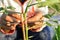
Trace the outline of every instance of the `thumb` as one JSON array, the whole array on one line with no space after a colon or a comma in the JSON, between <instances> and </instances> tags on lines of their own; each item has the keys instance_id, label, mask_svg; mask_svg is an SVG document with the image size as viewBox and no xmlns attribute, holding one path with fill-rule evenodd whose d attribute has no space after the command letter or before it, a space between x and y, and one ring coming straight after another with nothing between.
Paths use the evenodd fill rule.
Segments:
<instances>
[{"instance_id":1,"label":"thumb","mask_svg":"<svg viewBox=\"0 0 60 40\"><path fill-rule=\"evenodd\" d=\"M42 19L42 15L43 16L41 12L37 13L36 14L36 15L28 19L28 22L34 22L40 20L41 17Z\"/></svg>"},{"instance_id":2,"label":"thumb","mask_svg":"<svg viewBox=\"0 0 60 40\"><path fill-rule=\"evenodd\" d=\"M28 18L29 18L35 15L35 11L33 6L30 11L29 10L27 14Z\"/></svg>"}]
</instances>

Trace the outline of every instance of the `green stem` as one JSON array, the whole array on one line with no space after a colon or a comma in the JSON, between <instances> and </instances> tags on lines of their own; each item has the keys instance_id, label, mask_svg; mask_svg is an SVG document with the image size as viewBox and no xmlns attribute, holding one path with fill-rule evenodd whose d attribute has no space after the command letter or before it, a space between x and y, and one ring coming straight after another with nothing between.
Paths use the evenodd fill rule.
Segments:
<instances>
[{"instance_id":1,"label":"green stem","mask_svg":"<svg viewBox=\"0 0 60 40\"><path fill-rule=\"evenodd\" d=\"M23 36L23 40L26 40L25 33L24 21L23 23L24 19L23 13L24 15L23 10L23 5L21 5L22 10L21 8L22 14L21 13L22 21L22 26Z\"/></svg>"},{"instance_id":2,"label":"green stem","mask_svg":"<svg viewBox=\"0 0 60 40\"><path fill-rule=\"evenodd\" d=\"M26 33L26 40L28 40L28 27L27 20L27 16L25 12L24 19L25 17L25 21Z\"/></svg>"},{"instance_id":3,"label":"green stem","mask_svg":"<svg viewBox=\"0 0 60 40\"><path fill-rule=\"evenodd\" d=\"M26 21L26 40L28 40L28 31L27 20Z\"/></svg>"},{"instance_id":4,"label":"green stem","mask_svg":"<svg viewBox=\"0 0 60 40\"><path fill-rule=\"evenodd\" d=\"M29 1L25 10L25 14L27 12L28 8L28 6L32 0L29 0Z\"/></svg>"}]
</instances>

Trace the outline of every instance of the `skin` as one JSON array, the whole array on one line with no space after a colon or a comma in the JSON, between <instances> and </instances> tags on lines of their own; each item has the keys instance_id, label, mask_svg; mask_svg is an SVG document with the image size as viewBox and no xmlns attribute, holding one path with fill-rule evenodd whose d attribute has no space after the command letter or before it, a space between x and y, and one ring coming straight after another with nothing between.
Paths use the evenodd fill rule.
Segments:
<instances>
[{"instance_id":1,"label":"skin","mask_svg":"<svg viewBox=\"0 0 60 40\"><path fill-rule=\"evenodd\" d=\"M1 27L2 25L2 29L6 32L4 33L8 33L10 29L11 30L15 30L16 29L16 25L19 25L19 22L21 22L21 16L16 13L13 13L11 14L6 15L4 13L0 19L1 22L0 23L1 25L2 23ZM44 22L39 22L40 21L38 20L43 20L43 17L41 16L43 16L41 12L37 12L35 16L31 17L27 20L28 23L32 23L36 24L30 27L29 26L29 30L30 30L34 32L36 32L40 31L37 29L40 28L43 23ZM34 22L37 21L38 21L38 22ZM41 18L42 19L40 19L40 18ZM24 22L25 22L25 21L24 20ZM37 26L38 25L40 26ZM32 30L32 29L33 29L34 30ZM38 30L39 31L37 31L37 30Z\"/></svg>"},{"instance_id":2,"label":"skin","mask_svg":"<svg viewBox=\"0 0 60 40\"><path fill-rule=\"evenodd\" d=\"M15 13L15 12L9 12L9 14L7 15L5 14L2 15L2 17L0 19L1 28L3 30L3 32L5 32L5 34L8 34L8 33L10 30L15 30L16 29L16 25L20 25L21 26L21 23L20 22L21 22L21 16L18 13ZM29 30L35 31L34 32L37 32L36 30L41 27L42 24L43 24L43 22L36 22L37 21L43 20L43 16L41 12L36 12L34 11L34 7L32 7L32 9L30 10L30 12L28 12L29 14L28 14L27 21L28 23L34 23L34 25L32 26L31 27L29 26ZM18 3L18 4L21 5L21 3L18 0L13 0ZM32 15L32 17L29 16ZM33 28L34 30L32 30ZM24 22L25 23L25 21ZM35 15L34 14L35 14ZM34 15L34 16L33 16ZM19 24L20 23L20 24ZM38 25L39 25L39 26Z\"/></svg>"},{"instance_id":3,"label":"skin","mask_svg":"<svg viewBox=\"0 0 60 40\"><path fill-rule=\"evenodd\" d=\"M16 24L17 26L20 21L20 15L16 14L18 13L14 13L10 14L10 12L8 15L4 14L2 16L0 19L1 28L3 33L7 34L11 34L12 33L7 33L11 30L15 31L16 27Z\"/></svg>"}]
</instances>

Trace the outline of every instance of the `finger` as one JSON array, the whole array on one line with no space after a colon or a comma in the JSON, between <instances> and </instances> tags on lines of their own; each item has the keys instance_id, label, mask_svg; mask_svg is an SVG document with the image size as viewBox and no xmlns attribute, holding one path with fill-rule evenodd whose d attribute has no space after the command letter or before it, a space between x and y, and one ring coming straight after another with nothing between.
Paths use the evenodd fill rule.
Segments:
<instances>
[{"instance_id":1,"label":"finger","mask_svg":"<svg viewBox=\"0 0 60 40\"><path fill-rule=\"evenodd\" d=\"M11 28L5 25L1 25L3 26L1 28L5 30L7 30L11 29Z\"/></svg>"},{"instance_id":2,"label":"finger","mask_svg":"<svg viewBox=\"0 0 60 40\"><path fill-rule=\"evenodd\" d=\"M13 22L12 18L9 16L5 14L3 14L1 18L1 20L10 21L8 22Z\"/></svg>"},{"instance_id":3,"label":"finger","mask_svg":"<svg viewBox=\"0 0 60 40\"><path fill-rule=\"evenodd\" d=\"M11 25L11 30L15 30L16 28L17 23L15 23Z\"/></svg>"},{"instance_id":4,"label":"finger","mask_svg":"<svg viewBox=\"0 0 60 40\"><path fill-rule=\"evenodd\" d=\"M6 20L10 22L20 22L20 15L16 14L10 14L10 16L6 17ZM10 20L8 20L9 17Z\"/></svg>"},{"instance_id":5,"label":"finger","mask_svg":"<svg viewBox=\"0 0 60 40\"><path fill-rule=\"evenodd\" d=\"M37 12L39 13L35 13L37 14L31 18L28 19L28 22L33 22L37 21L43 16L41 12Z\"/></svg>"},{"instance_id":6,"label":"finger","mask_svg":"<svg viewBox=\"0 0 60 40\"><path fill-rule=\"evenodd\" d=\"M16 22L20 23L19 22L21 21L17 19L16 18Z\"/></svg>"},{"instance_id":7,"label":"finger","mask_svg":"<svg viewBox=\"0 0 60 40\"><path fill-rule=\"evenodd\" d=\"M8 14L11 16L17 19L21 20L21 18L20 14L16 13L11 13L13 14Z\"/></svg>"},{"instance_id":8,"label":"finger","mask_svg":"<svg viewBox=\"0 0 60 40\"><path fill-rule=\"evenodd\" d=\"M11 26L10 22L6 22L7 24L5 25L10 26Z\"/></svg>"},{"instance_id":9,"label":"finger","mask_svg":"<svg viewBox=\"0 0 60 40\"><path fill-rule=\"evenodd\" d=\"M42 27L42 25L35 25L29 28L30 29L37 29Z\"/></svg>"},{"instance_id":10,"label":"finger","mask_svg":"<svg viewBox=\"0 0 60 40\"><path fill-rule=\"evenodd\" d=\"M13 17L11 17L13 21L12 23L19 23L20 21L20 20Z\"/></svg>"},{"instance_id":11,"label":"finger","mask_svg":"<svg viewBox=\"0 0 60 40\"><path fill-rule=\"evenodd\" d=\"M12 23L14 24L8 24L10 25L6 26L9 30L15 30L17 23Z\"/></svg>"},{"instance_id":12,"label":"finger","mask_svg":"<svg viewBox=\"0 0 60 40\"><path fill-rule=\"evenodd\" d=\"M32 26L31 25L29 29L36 29L42 27L43 23L44 22L35 22Z\"/></svg>"},{"instance_id":13,"label":"finger","mask_svg":"<svg viewBox=\"0 0 60 40\"><path fill-rule=\"evenodd\" d=\"M16 25L19 23L15 23L11 24L10 28L11 26L11 30L15 30L16 29Z\"/></svg>"},{"instance_id":14,"label":"finger","mask_svg":"<svg viewBox=\"0 0 60 40\"><path fill-rule=\"evenodd\" d=\"M9 22L13 22L12 18L10 16L6 16L5 20Z\"/></svg>"},{"instance_id":15,"label":"finger","mask_svg":"<svg viewBox=\"0 0 60 40\"><path fill-rule=\"evenodd\" d=\"M6 22L6 25L9 26L13 26L19 24L16 22Z\"/></svg>"}]
</instances>

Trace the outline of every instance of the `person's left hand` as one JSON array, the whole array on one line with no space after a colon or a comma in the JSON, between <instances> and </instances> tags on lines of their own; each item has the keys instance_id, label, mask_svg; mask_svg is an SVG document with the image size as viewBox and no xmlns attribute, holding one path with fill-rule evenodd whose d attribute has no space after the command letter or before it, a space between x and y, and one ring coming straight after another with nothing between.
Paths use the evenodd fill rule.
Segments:
<instances>
[{"instance_id":1,"label":"person's left hand","mask_svg":"<svg viewBox=\"0 0 60 40\"><path fill-rule=\"evenodd\" d=\"M20 15L18 13L12 12L10 14L10 11L8 15L4 14L2 16L0 19L0 22L1 26L0 24L1 30L0 28L1 32L3 32L5 34L9 34L7 35L14 33L14 32L16 28L16 24L17 26L19 22L20 24Z\"/></svg>"}]
</instances>

